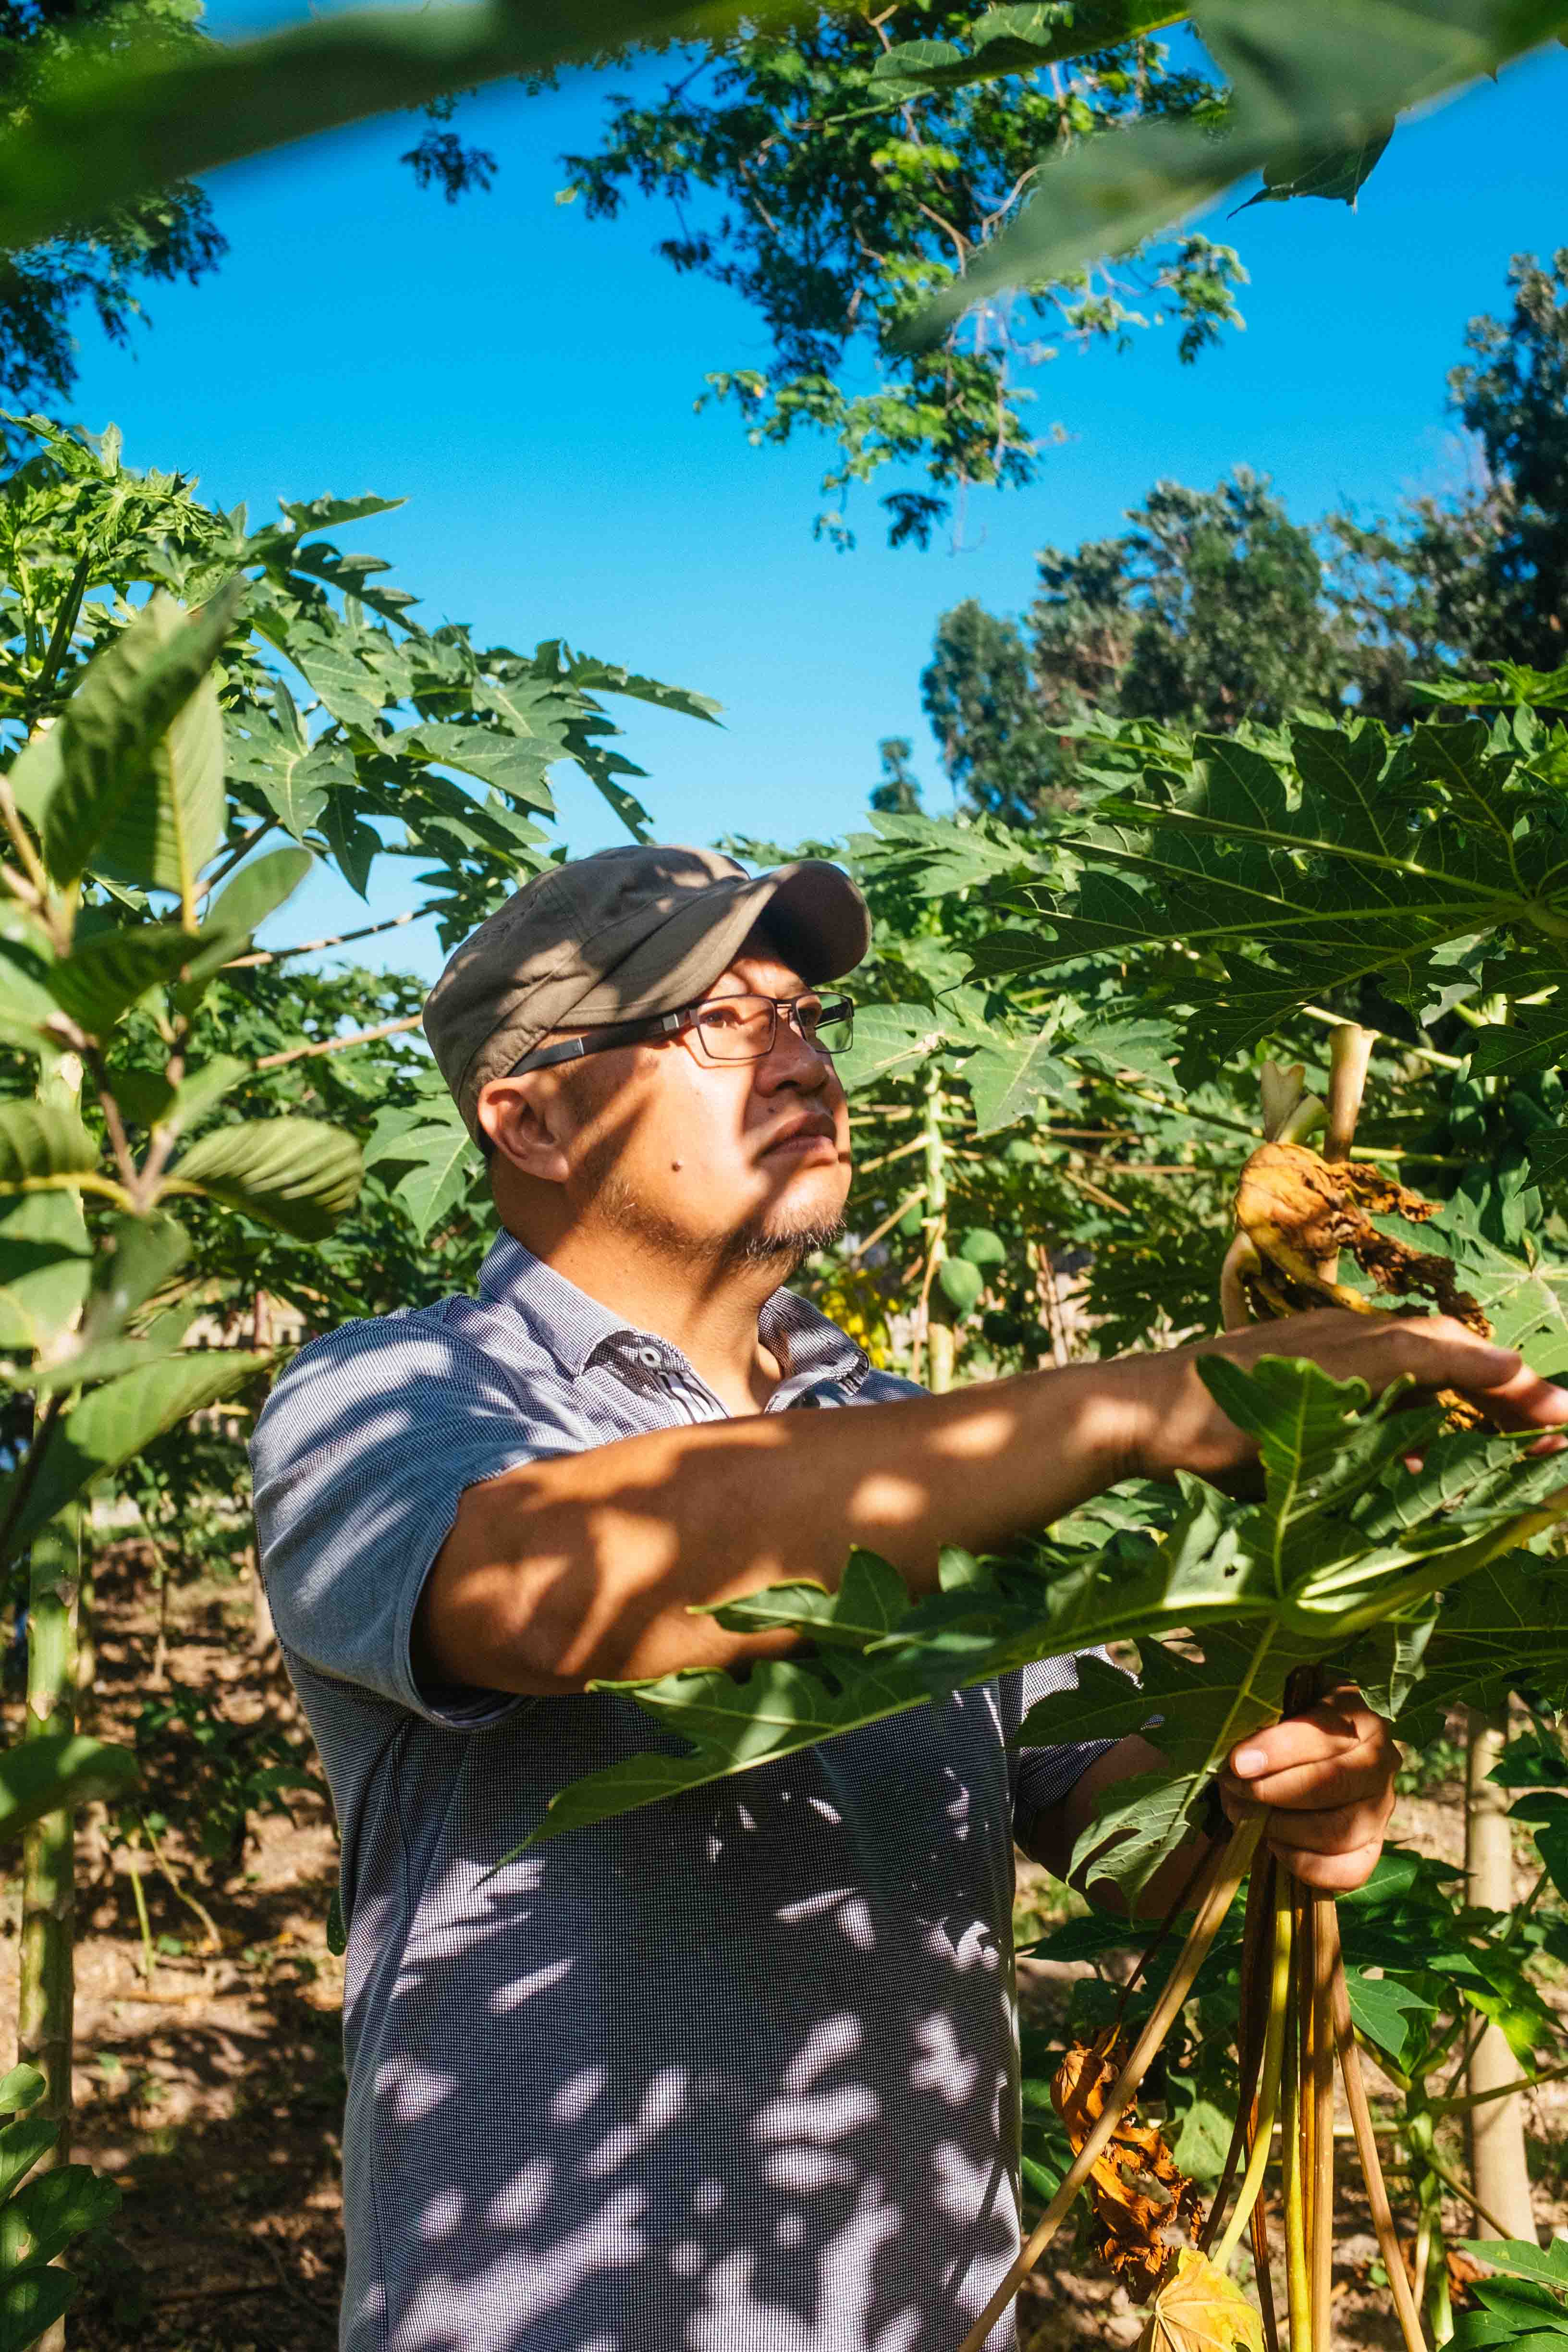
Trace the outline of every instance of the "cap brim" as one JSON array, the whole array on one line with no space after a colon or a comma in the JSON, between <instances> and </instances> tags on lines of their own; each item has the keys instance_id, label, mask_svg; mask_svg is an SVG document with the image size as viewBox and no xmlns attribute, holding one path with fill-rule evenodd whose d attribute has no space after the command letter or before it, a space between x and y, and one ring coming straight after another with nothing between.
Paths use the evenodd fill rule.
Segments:
<instances>
[{"instance_id":1,"label":"cap brim","mask_svg":"<svg viewBox=\"0 0 1568 2352\"><path fill-rule=\"evenodd\" d=\"M749 934L764 918L778 952L808 983L841 977L862 961L870 945L870 915L859 890L842 870L824 860L807 860L772 870L759 877L718 880L638 944L574 1007L567 1025L596 1024L675 1009L698 998L728 969Z\"/></svg>"}]
</instances>

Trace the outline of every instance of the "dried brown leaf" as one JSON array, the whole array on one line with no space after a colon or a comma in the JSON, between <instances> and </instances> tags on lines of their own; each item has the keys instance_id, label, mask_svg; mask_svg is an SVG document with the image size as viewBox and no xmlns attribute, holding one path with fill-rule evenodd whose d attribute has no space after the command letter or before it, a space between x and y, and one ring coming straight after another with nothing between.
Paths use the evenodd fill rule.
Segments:
<instances>
[{"instance_id":1,"label":"dried brown leaf","mask_svg":"<svg viewBox=\"0 0 1568 2352\"><path fill-rule=\"evenodd\" d=\"M1096 2226L1095 2250L1140 2300L1152 2290L1170 2263L1173 2240L1194 2225L1199 2202L1195 2183L1181 2170L1158 2127L1140 2124L1131 2113L1123 2117L1091 2170L1087 2189ZM1077 2154L1101 2113L1121 2065L1120 2033L1112 2025L1088 2044L1076 2044L1067 2052L1052 2084L1053 2103Z\"/></svg>"}]
</instances>

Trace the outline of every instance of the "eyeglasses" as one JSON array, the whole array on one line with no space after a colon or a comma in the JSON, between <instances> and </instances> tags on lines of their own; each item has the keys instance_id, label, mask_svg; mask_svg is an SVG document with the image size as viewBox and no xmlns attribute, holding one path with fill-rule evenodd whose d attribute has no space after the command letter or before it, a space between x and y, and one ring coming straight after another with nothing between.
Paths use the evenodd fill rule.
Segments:
<instances>
[{"instance_id":1,"label":"eyeglasses","mask_svg":"<svg viewBox=\"0 0 1568 2352\"><path fill-rule=\"evenodd\" d=\"M628 1044L686 1034L700 1057L713 1063L742 1063L764 1058L775 1046L781 1013L807 1045L827 1056L847 1050L852 1043L854 1006L849 997L807 992L796 997L778 999L757 995L730 995L708 999L674 1012L631 1022L596 1025L585 1034L528 1054L506 1074L512 1076Z\"/></svg>"}]
</instances>

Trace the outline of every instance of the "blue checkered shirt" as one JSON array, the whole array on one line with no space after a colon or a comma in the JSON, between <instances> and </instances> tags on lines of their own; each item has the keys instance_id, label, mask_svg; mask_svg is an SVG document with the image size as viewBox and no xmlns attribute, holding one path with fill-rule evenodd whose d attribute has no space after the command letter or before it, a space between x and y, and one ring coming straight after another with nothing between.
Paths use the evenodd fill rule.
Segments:
<instances>
[{"instance_id":1,"label":"blue checkered shirt","mask_svg":"<svg viewBox=\"0 0 1568 2352\"><path fill-rule=\"evenodd\" d=\"M602 1693L541 1700L422 1685L411 1664L410 1634L421 1586L467 1487L529 1462L725 1413L678 1349L597 1304L503 1234L486 1257L477 1297L347 1326L300 1351L260 1415L251 1452L262 1571L283 1651L330 1779L340 1824L346 1920L343 2352L952 2352L1018 2248L1019 2086L1009 1927L1016 1836L1026 1849L1097 1748L1007 1748L1033 1699L1076 1679L1070 1659L1031 1668L552 1843L499 1868L564 1783L635 1753L682 1747L627 1698ZM783 1290L763 1310L761 1337L784 1370L769 1412L875 1403L921 1392L885 1372L808 1304ZM1010 2315L988 2338L988 2352L1015 2345Z\"/></svg>"}]
</instances>

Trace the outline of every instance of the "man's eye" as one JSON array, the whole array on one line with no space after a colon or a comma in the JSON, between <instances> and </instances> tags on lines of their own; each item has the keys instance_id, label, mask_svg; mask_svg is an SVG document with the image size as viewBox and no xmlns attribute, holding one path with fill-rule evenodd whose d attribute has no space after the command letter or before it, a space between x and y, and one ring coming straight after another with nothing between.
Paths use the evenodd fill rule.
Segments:
<instances>
[{"instance_id":1,"label":"man's eye","mask_svg":"<svg viewBox=\"0 0 1568 2352\"><path fill-rule=\"evenodd\" d=\"M702 1025L707 1028L717 1029L733 1027L744 1017L739 1006L714 1005L704 1009L702 1015Z\"/></svg>"}]
</instances>

